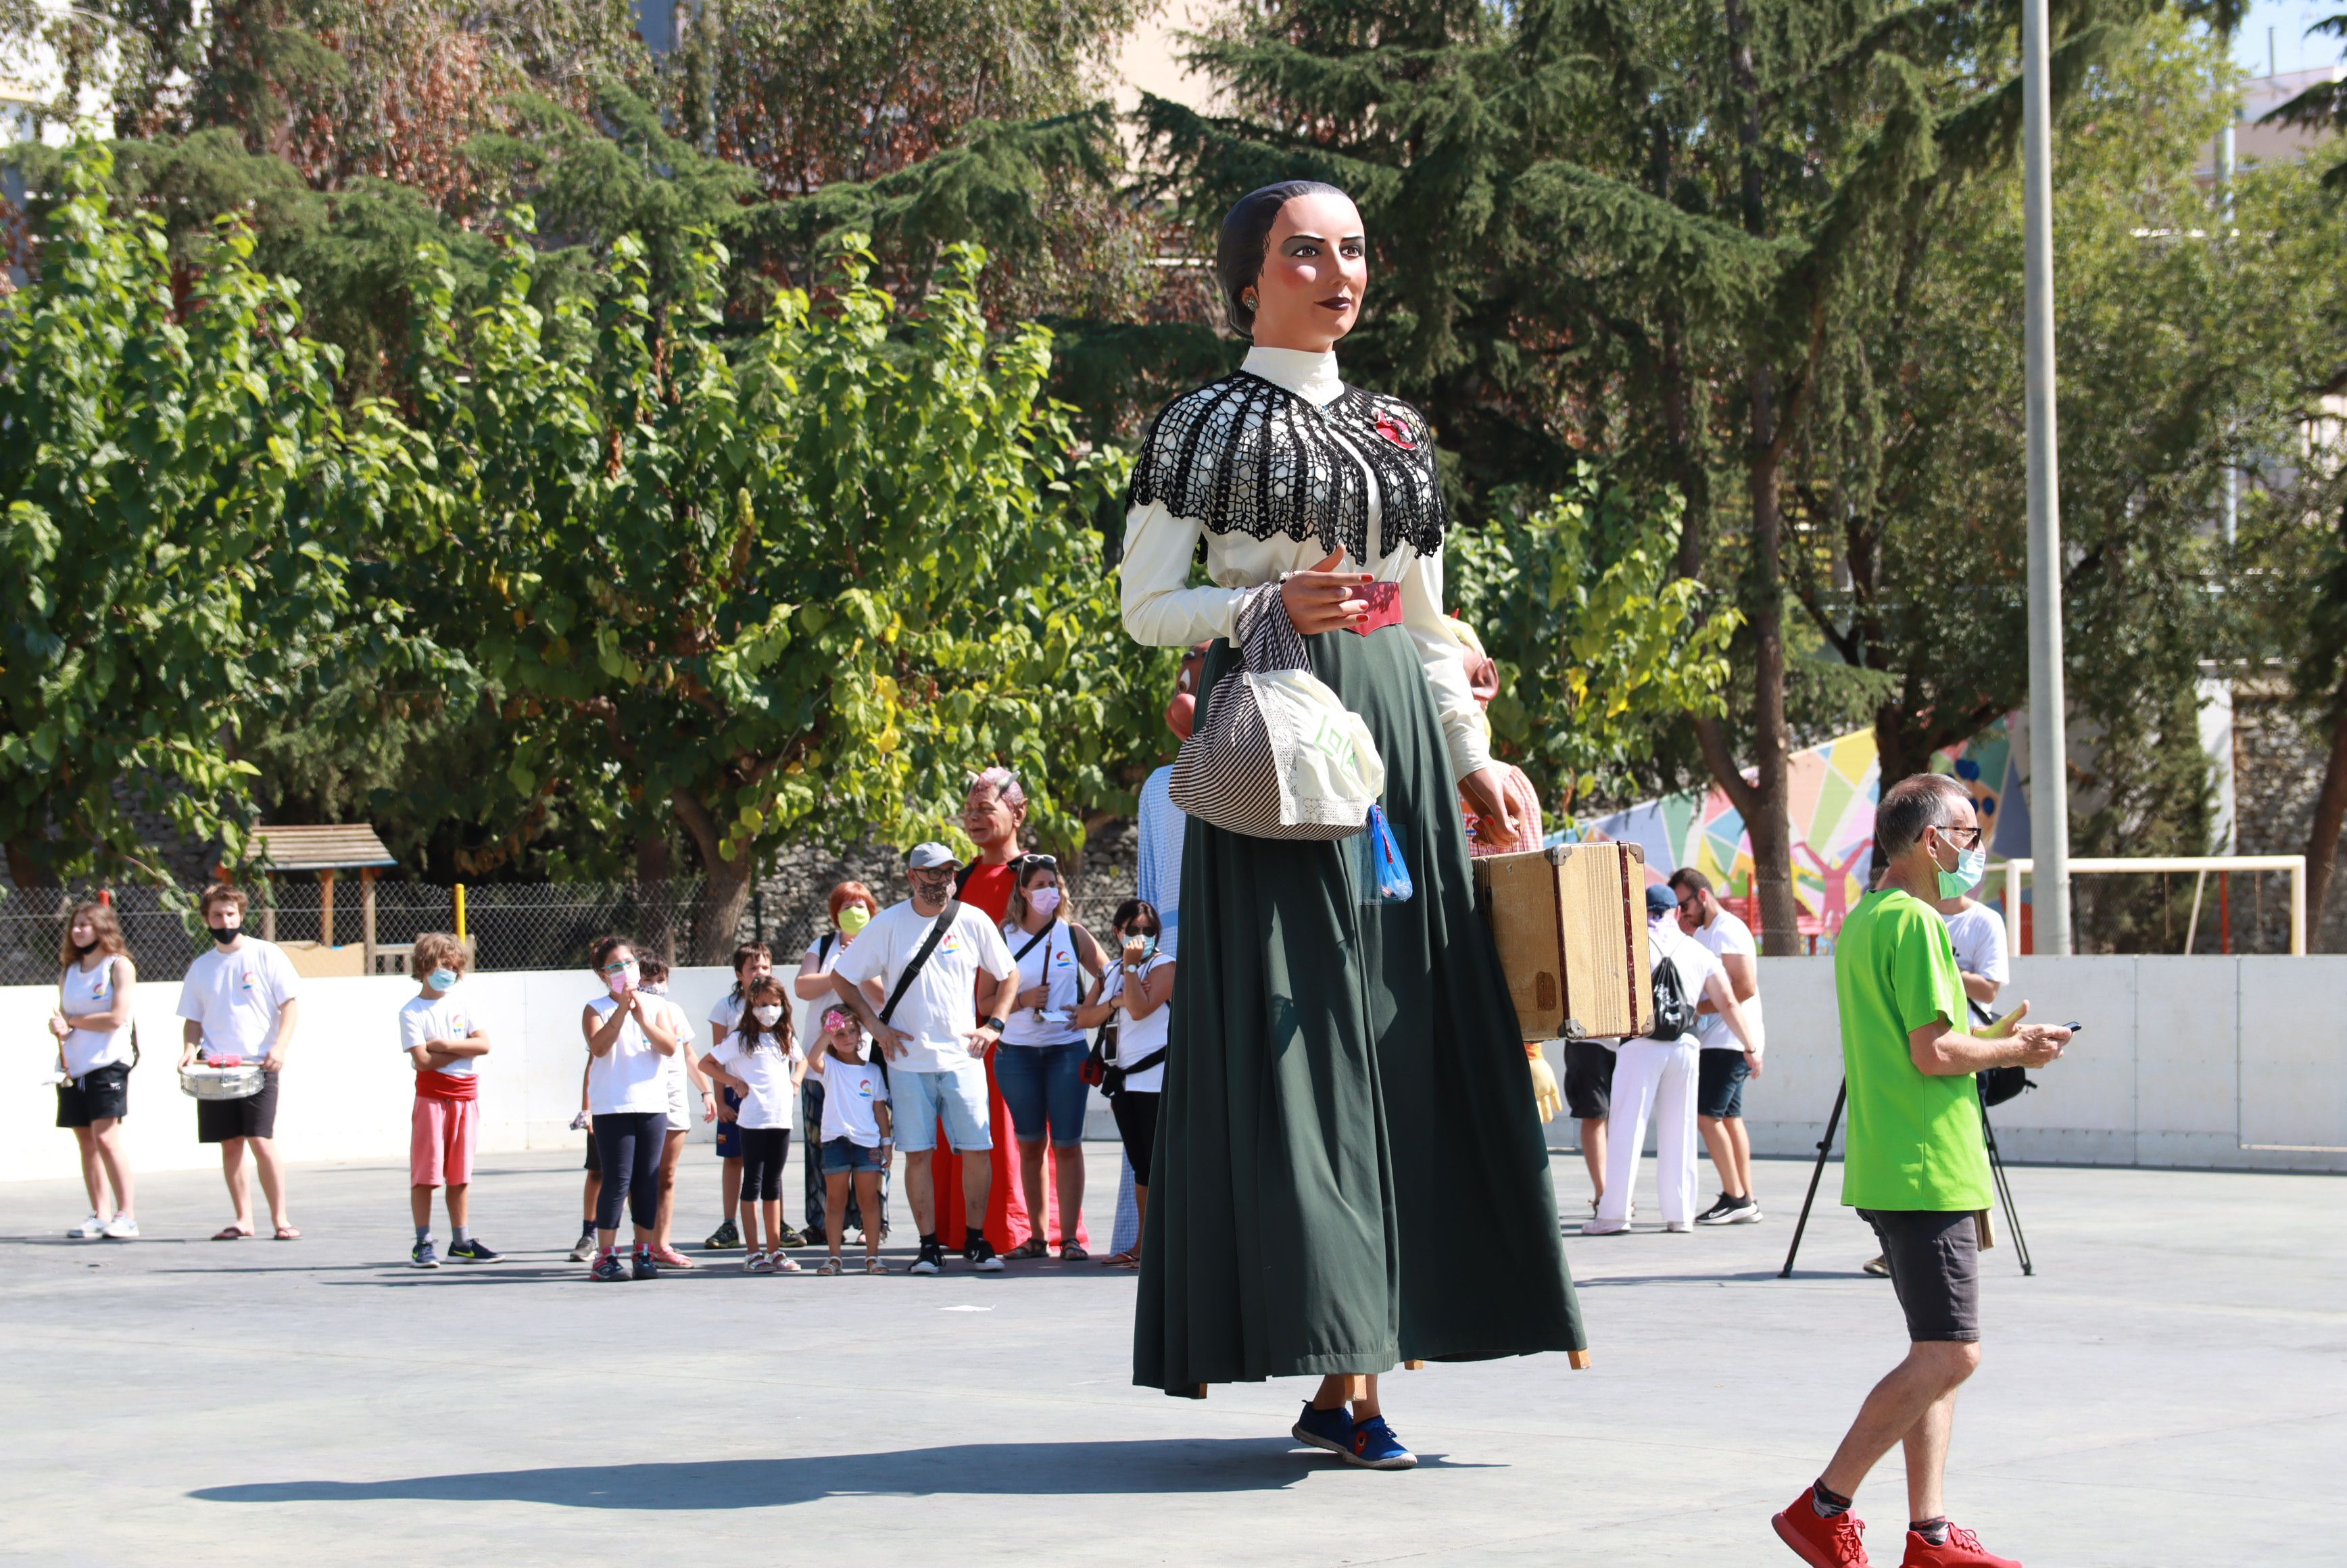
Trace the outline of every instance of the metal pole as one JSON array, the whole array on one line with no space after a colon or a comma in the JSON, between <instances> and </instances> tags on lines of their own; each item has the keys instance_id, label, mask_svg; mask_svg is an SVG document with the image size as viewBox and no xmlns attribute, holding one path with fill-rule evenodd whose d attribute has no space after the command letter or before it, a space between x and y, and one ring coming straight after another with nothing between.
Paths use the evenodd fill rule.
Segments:
<instances>
[{"instance_id":1,"label":"metal pole","mask_svg":"<svg viewBox=\"0 0 2347 1568\"><path fill-rule=\"evenodd\" d=\"M2023 28L2027 501L2029 544L2032 858L2034 865L2033 951L2066 956L2071 950L2065 695L2061 589L2064 561L2059 531L2051 207L2047 0L2023 0Z\"/></svg>"},{"instance_id":2,"label":"metal pole","mask_svg":"<svg viewBox=\"0 0 2347 1568\"><path fill-rule=\"evenodd\" d=\"M2219 194L2220 245L2229 241L2234 216L2235 121L2229 119L2220 134L2218 155L2217 180ZM2221 533L2227 558L2230 559L2237 540L2239 486L2239 472L2229 463L2222 468Z\"/></svg>"}]
</instances>

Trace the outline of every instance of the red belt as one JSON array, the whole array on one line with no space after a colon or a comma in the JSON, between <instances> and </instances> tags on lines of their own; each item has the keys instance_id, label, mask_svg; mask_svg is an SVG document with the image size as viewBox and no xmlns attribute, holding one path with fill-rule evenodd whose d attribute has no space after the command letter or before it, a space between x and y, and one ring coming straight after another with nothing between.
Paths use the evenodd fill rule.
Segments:
<instances>
[{"instance_id":1,"label":"red belt","mask_svg":"<svg viewBox=\"0 0 2347 1568\"><path fill-rule=\"evenodd\" d=\"M1359 622L1346 629L1362 635L1401 623L1403 620L1399 583L1378 580L1358 590L1359 596L1368 601L1368 615Z\"/></svg>"}]
</instances>

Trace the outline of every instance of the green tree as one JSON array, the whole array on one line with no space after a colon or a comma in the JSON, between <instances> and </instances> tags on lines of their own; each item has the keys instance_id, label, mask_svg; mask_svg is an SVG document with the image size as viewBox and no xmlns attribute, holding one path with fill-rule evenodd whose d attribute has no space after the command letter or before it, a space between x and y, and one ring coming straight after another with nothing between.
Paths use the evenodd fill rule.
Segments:
<instances>
[{"instance_id":1,"label":"green tree","mask_svg":"<svg viewBox=\"0 0 2347 1568\"><path fill-rule=\"evenodd\" d=\"M167 815L188 840L220 842L229 859L241 858L250 765L235 751L243 726L405 647L397 608L367 592L359 559L396 548L412 506L431 495L407 433L379 403L343 411L334 397L335 353L304 338L293 289L253 269L251 236L226 224L180 309L159 223L110 207L106 149L85 144L66 169L70 192L43 230L31 285L0 301L0 837L19 886L126 869L166 880L133 820L138 806Z\"/></svg>"},{"instance_id":2,"label":"green tree","mask_svg":"<svg viewBox=\"0 0 2347 1568\"><path fill-rule=\"evenodd\" d=\"M1568 813L1582 796L1625 794L1663 733L1692 713L1720 715L1731 671L1726 652L1738 620L1734 610L1706 605L1698 585L1674 569L1675 505L1660 518L1642 514L1639 497L1584 463L1571 487L1535 508L1504 505L1486 527L1455 533L1448 554L1447 584L1501 671L1501 690L1487 710L1496 753L1527 772L1544 803Z\"/></svg>"},{"instance_id":3,"label":"green tree","mask_svg":"<svg viewBox=\"0 0 2347 1568\"><path fill-rule=\"evenodd\" d=\"M761 857L785 841L926 837L975 767L998 759L1021 766L1043 827L1081 842L1081 813L1131 795L1131 740L1152 715L1170 671L1111 641L1115 606L1088 521L1122 474L1122 460L1076 453L1061 410L1042 398L1049 335L1032 328L991 343L975 294L980 253L958 249L920 317L892 337L893 302L869 282L870 253L851 246L822 310L803 291L779 291L763 332L729 355L717 304L726 256L706 235L690 254L677 302L656 311L642 245L622 236L592 298L572 292L534 306L525 220L501 260L488 307L458 326L446 268L422 294L415 379L422 418L458 504L427 561L430 620L467 635L518 734L507 777L524 796L556 787L605 805L609 834L624 844L681 833L706 878L696 926L702 958L723 958Z\"/></svg>"}]
</instances>

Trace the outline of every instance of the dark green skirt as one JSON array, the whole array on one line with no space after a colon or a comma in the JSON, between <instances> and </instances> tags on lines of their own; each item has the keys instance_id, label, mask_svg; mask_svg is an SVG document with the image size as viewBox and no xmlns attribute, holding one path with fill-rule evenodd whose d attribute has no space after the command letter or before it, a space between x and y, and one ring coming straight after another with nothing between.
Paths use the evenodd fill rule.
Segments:
<instances>
[{"instance_id":1,"label":"dark green skirt","mask_svg":"<svg viewBox=\"0 0 2347 1568\"><path fill-rule=\"evenodd\" d=\"M1297 1374L1379 1373L1403 1359L1473 1359L1587 1347L1560 1237L1545 1141L1510 997L1475 899L1460 808L1433 698L1409 633L1396 628L1307 638L1316 672L1371 730L1388 770L1383 803L1417 887L1409 901L1380 905L1364 883L1360 837L1332 844L1258 840L1189 821L1183 866L1183 927L1136 1313L1134 1382L1187 1397L1206 1384ZM1239 662L1227 642L1216 641L1204 665L1204 692Z\"/></svg>"}]
</instances>

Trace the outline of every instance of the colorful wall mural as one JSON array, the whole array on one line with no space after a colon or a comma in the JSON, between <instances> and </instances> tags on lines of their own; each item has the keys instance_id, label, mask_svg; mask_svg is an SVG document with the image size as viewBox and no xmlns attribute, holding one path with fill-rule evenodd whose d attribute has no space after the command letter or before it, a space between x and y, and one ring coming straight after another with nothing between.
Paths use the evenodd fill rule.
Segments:
<instances>
[{"instance_id":1,"label":"colorful wall mural","mask_svg":"<svg viewBox=\"0 0 2347 1568\"><path fill-rule=\"evenodd\" d=\"M1847 734L1795 754L1788 768L1795 887L1804 934L1829 938L1864 891L1870 873L1874 811L1881 785L1877 741L1870 730ZM1644 847L1649 880L1661 881L1680 866L1692 866L1712 879L1726 897L1739 901L1749 897L1754 861L1744 820L1717 786L1658 798L1584 824L1568 838L1635 842ZM1932 771L1952 774L1968 788L1996 856L2028 854L2026 816L2011 730L2023 720L2018 712L2006 715L1972 739L1934 754Z\"/></svg>"}]
</instances>

